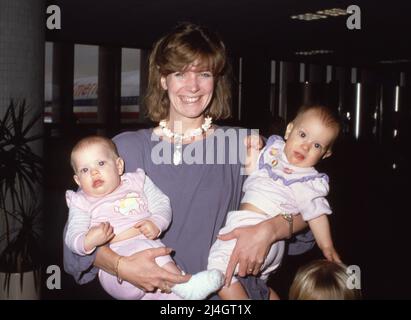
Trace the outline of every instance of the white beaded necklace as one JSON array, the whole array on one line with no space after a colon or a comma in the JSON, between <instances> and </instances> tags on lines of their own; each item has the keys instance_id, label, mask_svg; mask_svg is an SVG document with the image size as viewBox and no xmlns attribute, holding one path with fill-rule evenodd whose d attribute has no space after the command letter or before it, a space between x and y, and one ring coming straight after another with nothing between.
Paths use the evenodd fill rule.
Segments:
<instances>
[{"instance_id":1,"label":"white beaded necklace","mask_svg":"<svg viewBox=\"0 0 411 320\"><path fill-rule=\"evenodd\" d=\"M173 140L174 144L174 148L173 161L174 165L178 165L182 163L182 142L187 139L191 139L195 137L205 133L210 129L212 122L212 118L208 116L204 119L204 123L198 128L188 131L188 133L181 134L171 131L167 126L167 120L160 120L159 125L163 134L167 137Z\"/></svg>"}]
</instances>

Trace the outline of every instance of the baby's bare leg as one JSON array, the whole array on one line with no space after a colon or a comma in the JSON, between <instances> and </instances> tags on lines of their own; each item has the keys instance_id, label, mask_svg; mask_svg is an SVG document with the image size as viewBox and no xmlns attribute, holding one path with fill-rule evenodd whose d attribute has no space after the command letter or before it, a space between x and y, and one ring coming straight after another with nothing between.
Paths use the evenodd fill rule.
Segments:
<instances>
[{"instance_id":1,"label":"baby's bare leg","mask_svg":"<svg viewBox=\"0 0 411 320\"><path fill-rule=\"evenodd\" d=\"M169 262L162 266L162 268L171 273L181 275L182 273L182 271L178 268L176 264L172 262ZM174 285L173 283L172 286Z\"/></svg>"},{"instance_id":2,"label":"baby's bare leg","mask_svg":"<svg viewBox=\"0 0 411 320\"><path fill-rule=\"evenodd\" d=\"M278 295L273 289L269 288L270 293L269 294L269 300L280 300L280 297Z\"/></svg>"},{"instance_id":3,"label":"baby's bare leg","mask_svg":"<svg viewBox=\"0 0 411 320\"><path fill-rule=\"evenodd\" d=\"M237 282L233 283L228 287L223 287L218 293L219 297L223 300L245 300L249 299L249 298L245 290L241 284L241 283L237 281Z\"/></svg>"}]
</instances>

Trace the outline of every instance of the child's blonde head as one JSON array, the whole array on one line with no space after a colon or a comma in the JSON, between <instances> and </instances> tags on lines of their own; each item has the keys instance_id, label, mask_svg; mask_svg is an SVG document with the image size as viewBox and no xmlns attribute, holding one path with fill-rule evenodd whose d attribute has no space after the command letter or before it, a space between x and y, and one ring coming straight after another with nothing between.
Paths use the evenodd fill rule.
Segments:
<instances>
[{"instance_id":1,"label":"child's blonde head","mask_svg":"<svg viewBox=\"0 0 411 320\"><path fill-rule=\"evenodd\" d=\"M339 133L341 129L341 126L339 118L335 111L328 107L323 105L316 104L314 105L304 105L299 108L296 116L292 122L297 123L301 119L303 115L309 112L315 114L321 121L325 127L331 128L335 130L335 138L337 138Z\"/></svg>"},{"instance_id":2,"label":"child's blonde head","mask_svg":"<svg viewBox=\"0 0 411 320\"><path fill-rule=\"evenodd\" d=\"M340 263L331 262L326 260L315 260L299 269L290 288L289 297L290 300L355 300L361 298L360 290L356 289L350 289L347 287L348 275L346 266Z\"/></svg>"},{"instance_id":3,"label":"child's blonde head","mask_svg":"<svg viewBox=\"0 0 411 320\"><path fill-rule=\"evenodd\" d=\"M89 146L91 145L98 144L102 145L106 148L112 152L114 158L118 158L119 154L116 146L113 142L112 140L102 136L92 135L94 136L88 136L82 139L76 143L71 152L70 160L72 168L76 172L75 160L75 156L79 151L83 150Z\"/></svg>"}]
</instances>

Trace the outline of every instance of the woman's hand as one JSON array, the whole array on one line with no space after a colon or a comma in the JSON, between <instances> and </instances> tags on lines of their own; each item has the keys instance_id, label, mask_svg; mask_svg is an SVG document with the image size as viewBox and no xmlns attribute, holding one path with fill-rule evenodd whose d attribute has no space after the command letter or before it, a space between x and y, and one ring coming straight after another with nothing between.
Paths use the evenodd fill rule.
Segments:
<instances>
[{"instance_id":1,"label":"woman's hand","mask_svg":"<svg viewBox=\"0 0 411 320\"><path fill-rule=\"evenodd\" d=\"M179 275L171 273L158 266L155 260L156 257L170 254L173 251L169 248L163 248L147 249L129 256L125 257L122 260L118 270L118 275L120 278L129 282L145 291L149 292L154 291L158 288L162 289L171 287L174 284L187 282L191 276L189 275Z\"/></svg>"},{"instance_id":2,"label":"woman's hand","mask_svg":"<svg viewBox=\"0 0 411 320\"><path fill-rule=\"evenodd\" d=\"M243 277L249 274L257 275L260 271L261 266L262 266L272 244L277 240L272 226L269 219L256 225L237 228L226 234L217 236L219 239L224 241L233 239L237 240L236 245L231 255L227 268L225 285L229 286L237 265L239 264L238 275Z\"/></svg>"},{"instance_id":3,"label":"woman's hand","mask_svg":"<svg viewBox=\"0 0 411 320\"><path fill-rule=\"evenodd\" d=\"M170 254L173 250L169 248L161 247L159 248L147 249L128 256L124 256L119 263L117 271L118 271L118 277L126 281L147 292L155 291L158 288L162 289L171 287L173 284L186 282L190 279L191 275L179 275L171 273L158 266L155 260L156 257ZM107 247L99 247L94 265L108 272L114 274L115 267L114 266L119 256Z\"/></svg>"},{"instance_id":4,"label":"woman's hand","mask_svg":"<svg viewBox=\"0 0 411 320\"><path fill-rule=\"evenodd\" d=\"M231 256L226 272L226 285L229 285L238 263L239 269L238 275L243 276L250 274L257 275L259 272L272 244L280 240L286 239L289 235L289 224L280 214L256 225L237 228L227 234L218 236L219 239L224 241L226 240L237 239L236 245ZM307 223L302 218L300 214L293 216L293 233L299 232L307 227ZM243 203L239 209L246 210L254 210L257 208L248 207Z\"/></svg>"}]
</instances>

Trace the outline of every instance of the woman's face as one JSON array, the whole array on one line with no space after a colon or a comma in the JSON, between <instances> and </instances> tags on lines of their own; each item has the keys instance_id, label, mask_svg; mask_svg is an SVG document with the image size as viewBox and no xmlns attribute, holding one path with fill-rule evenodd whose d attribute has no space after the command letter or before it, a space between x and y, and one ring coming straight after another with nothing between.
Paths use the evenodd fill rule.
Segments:
<instances>
[{"instance_id":1,"label":"woman's face","mask_svg":"<svg viewBox=\"0 0 411 320\"><path fill-rule=\"evenodd\" d=\"M214 75L209 71L200 67L196 67L197 63L195 63L185 71L175 72L162 77L161 78L161 84L164 90L167 90L170 103L170 119L176 120L186 118L194 119L202 116L204 111L211 101L214 89Z\"/></svg>"}]
</instances>

